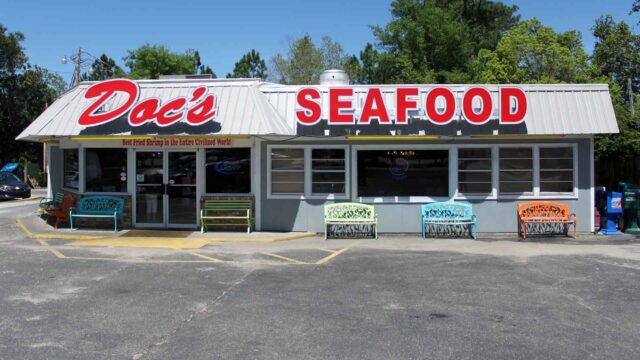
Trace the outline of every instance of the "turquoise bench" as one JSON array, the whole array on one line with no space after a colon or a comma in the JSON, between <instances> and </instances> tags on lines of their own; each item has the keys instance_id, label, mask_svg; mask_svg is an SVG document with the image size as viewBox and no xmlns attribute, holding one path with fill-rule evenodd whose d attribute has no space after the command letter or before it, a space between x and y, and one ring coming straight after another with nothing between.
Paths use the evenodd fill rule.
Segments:
<instances>
[{"instance_id":1,"label":"turquoise bench","mask_svg":"<svg viewBox=\"0 0 640 360\"><path fill-rule=\"evenodd\" d=\"M422 205L421 209L422 217L422 235L423 239L426 239L427 227L445 226L468 226L471 236L476 239L477 218L473 213L472 206L468 204L451 202L438 202Z\"/></svg>"},{"instance_id":2,"label":"turquoise bench","mask_svg":"<svg viewBox=\"0 0 640 360\"><path fill-rule=\"evenodd\" d=\"M118 224L118 217L123 221L123 217L125 202L123 198L111 196L87 196L81 198L77 208L71 208L69 213L70 221L70 226L73 230L73 224L74 218L114 218L114 231L117 232Z\"/></svg>"},{"instance_id":3,"label":"turquoise bench","mask_svg":"<svg viewBox=\"0 0 640 360\"><path fill-rule=\"evenodd\" d=\"M369 225L373 227L374 238L377 239L377 215L374 206L358 203L337 203L324 206L324 221L325 239L326 241L330 225Z\"/></svg>"}]
</instances>

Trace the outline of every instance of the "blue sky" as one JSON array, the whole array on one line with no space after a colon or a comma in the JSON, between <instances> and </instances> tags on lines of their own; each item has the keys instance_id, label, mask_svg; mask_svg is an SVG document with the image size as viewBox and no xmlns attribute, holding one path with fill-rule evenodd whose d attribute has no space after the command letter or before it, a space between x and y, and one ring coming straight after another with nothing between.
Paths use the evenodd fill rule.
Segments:
<instances>
[{"instance_id":1,"label":"blue sky","mask_svg":"<svg viewBox=\"0 0 640 360\"><path fill-rule=\"evenodd\" d=\"M23 32L27 38L24 44L31 63L40 65L58 73L68 80L73 70L71 64L63 65L59 60L65 55L69 55L79 46L96 56L106 53L121 65L127 49L133 49L145 43L164 44L176 52L191 48L199 50L205 64L210 65L220 77L231 71L235 62L246 52L255 47L267 60L277 53L286 51L287 39L296 38L308 33L317 41L326 34L342 44L347 52L358 53L366 43L374 41L369 25L385 25L390 19L390 0L345 0L303 1L284 0L184 1L115 0L99 1L64 1L0 0L0 22L10 30ZM632 0L502 0L506 3L519 5L522 19L537 17L545 24L561 31L576 29L582 32L585 46L590 52L594 44L589 30L598 16L608 14L632 24L637 34L640 15L628 16Z\"/></svg>"}]
</instances>

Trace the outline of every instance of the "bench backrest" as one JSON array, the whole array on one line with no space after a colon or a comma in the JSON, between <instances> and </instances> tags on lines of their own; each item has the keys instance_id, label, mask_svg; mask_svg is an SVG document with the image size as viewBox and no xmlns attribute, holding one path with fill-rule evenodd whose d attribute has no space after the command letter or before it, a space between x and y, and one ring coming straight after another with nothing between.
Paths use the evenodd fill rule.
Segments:
<instances>
[{"instance_id":1,"label":"bench backrest","mask_svg":"<svg viewBox=\"0 0 640 360\"><path fill-rule=\"evenodd\" d=\"M248 210L252 209L252 200L205 200L203 209L205 212L210 211L223 211L227 210L229 211Z\"/></svg>"},{"instance_id":2,"label":"bench backrest","mask_svg":"<svg viewBox=\"0 0 640 360\"><path fill-rule=\"evenodd\" d=\"M56 205L61 204L65 195L65 193L61 192L56 192L52 201L53 204Z\"/></svg>"},{"instance_id":3,"label":"bench backrest","mask_svg":"<svg viewBox=\"0 0 640 360\"><path fill-rule=\"evenodd\" d=\"M76 200L74 196L70 194L62 194L62 197L58 205L58 209L64 214L68 214L71 208L74 207Z\"/></svg>"},{"instance_id":4,"label":"bench backrest","mask_svg":"<svg viewBox=\"0 0 640 360\"><path fill-rule=\"evenodd\" d=\"M472 206L469 204L452 202L436 202L433 203L422 205L421 210L423 218L436 219L469 219L473 217L473 213Z\"/></svg>"},{"instance_id":5,"label":"bench backrest","mask_svg":"<svg viewBox=\"0 0 640 360\"><path fill-rule=\"evenodd\" d=\"M518 214L520 218L540 218L559 219L569 219L569 209L567 204L549 201L529 201L529 202L518 203Z\"/></svg>"},{"instance_id":6,"label":"bench backrest","mask_svg":"<svg viewBox=\"0 0 640 360\"><path fill-rule=\"evenodd\" d=\"M375 219L375 206L358 203L337 203L324 206L324 215L325 219L338 219L361 220L365 220L369 221Z\"/></svg>"},{"instance_id":7,"label":"bench backrest","mask_svg":"<svg viewBox=\"0 0 640 360\"><path fill-rule=\"evenodd\" d=\"M122 215L124 211L125 202L123 198L111 196L86 196L81 198L78 207L78 213L107 214L112 214L116 212L120 215Z\"/></svg>"}]
</instances>

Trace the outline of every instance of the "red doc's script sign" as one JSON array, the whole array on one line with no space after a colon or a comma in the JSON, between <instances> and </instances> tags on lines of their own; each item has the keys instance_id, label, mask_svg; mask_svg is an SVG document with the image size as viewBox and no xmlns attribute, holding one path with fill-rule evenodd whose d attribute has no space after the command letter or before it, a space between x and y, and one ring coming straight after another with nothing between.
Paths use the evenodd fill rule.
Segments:
<instances>
[{"instance_id":1,"label":"red doc's script sign","mask_svg":"<svg viewBox=\"0 0 640 360\"><path fill-rule=\"evenodd\" d=\"M212 94L207 94L207 88L203 86L195 88L188 97L177 97L163 103L159 98L149 98L140 100L140 89L137 83L124 79L115 79L97 83L88 88L84 95L84 99L95 99L92 104L85 109L78 120L78 124L88 127L106 124L120 117L128 112L128 121L131 126L139 126L150 122L162 127L169 126L186 118L186 123L190 125L200 125L215 118L217 113L217 104L216 97ZM105 112L98 111L118 93L124 96L124 102L115 108Z\"/></svg>"},{"instance_id":2,"label":"red doc's script sign","mask_svg":"<svg viewBox=\"0 0 640 360\"><path fill-rule=\"evenodd\" d=\"M498 104L494 104L490 91L481 86L469 86L458 102L452 90L446 87L434 87L427 90L425 96L421 96L421 90L417 87L399 87L394 89L395 107L395 119L391 119L389 108L389 104L385 104L382 89L377 87L368 87L363 106L357 112L354 106L354 88L349 87L335 88L329 88L327 97L329 114L323 114L321 103L321 92L317 88L301 88L296 95L296 116L299 124L307 126L316 125L322 118L327 119L328 125L369 125L373 119L382 125L398 124L407 125L409 120L408 112L412 110L423 110L430 122L439 125L446 125L452 121L461 107L463 119L474 125L482 125L490 121L493 113L494 106L499 106L499 115L498 119L500 124L518 124L524 121L527 110L527 99L526 94L521 88L510 86L501 86L498 91ZM443 106L435 105L438 99ZM479 108L473 105L480 104Z\"/></svg>"}]
</instances>

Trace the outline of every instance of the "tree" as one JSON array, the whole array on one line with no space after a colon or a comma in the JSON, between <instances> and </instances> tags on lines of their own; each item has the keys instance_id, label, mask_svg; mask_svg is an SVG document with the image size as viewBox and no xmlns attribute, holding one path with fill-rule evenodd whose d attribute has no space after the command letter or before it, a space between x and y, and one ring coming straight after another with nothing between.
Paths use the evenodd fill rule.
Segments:
<instances>
[{"instance_id":1,"label":"tree","mask_svg":"<svg viewBox=\"0 0 640 360\"><path fill-rule=\"evenodd\" d=\"M589 63L589 57L583 49L580 33L573 31L558 34L551 28L543 26L537 18L522 23L505 34L499 42L493 51L485 49L480 50L477 58L472 64L472 70L475 81L483 83L554 83L559 82L582 83L587 82L593 77L593 70Z\"/></svg>"},{"instance_id":2,"label":"tree","mask_svg":"<svg viewBox=\"0 0 640 360\"><path fill-rule=\"evenodd\" d=\"M321 73L325 70L333 68L343 69L348 66L348 70L353 72L356 67L352 56L346 54L340 44L333 41L329 36L322 36L322 45L319 47L315 45L309 35L306 35L301 38L294 41L289 42L289 48L286 55L278 54L272 58L273 70L272 76L277 81L283 84L317 84Z\"/></svg>"},{"instance_id":3,"label":"tree","mask_svg":"<svg viewBox=\"0 0 640 360\"><path fill-rule=\"evenodd\" d=\"M627 82L631 79L632 89L632 94L637 94L640 89L640 36L632 33L630 27L624 22L615 22L612 17L609 15L598 18L595 25L592 29L596 42L594 47L593 62L597 72L601 75L611 79L619 85L623 92L623 101L627 101L629 94L627 90Z\"/></svg>"},{"instance_id":4,"label":"tree","mask_svg":"<svg viewBox=\"0 0 640 360\"><path fill-rule=\"evenodd\" d=\"M39 161L41 154L41 145L20 141L15 141L15 137L31 123L66 87L64 80L58 75L50 73L45 69L30 65L21 44L24 40L24 35L18 32L9 33L4 26L0 25L0 126L1 130L0 136L0 163L5 163L11 161L17 161L21 158L25 158L35 161Z\"/></svg>"},{"instance_id":5,"label":"tree","mask_svg":"<svg viewBox=\"0 0 640 360\"><path fill-rule=\"evenodd\" d=\"M494 49L503 33L517 24L520 18L515 14L517 7L504 5L503 3L483 0L397 0L391 3L392 20L384 27L375 26L372 31L377 39L376 49L365 49L366 61L371 63L370 69L376 68L376 70L365 70L365 74L372 75L376 72L383 80L404 83L449 82L468 82L470 78L467 70L469 62L473 59L480 49Z\"/></svg>"},{"instance_id":6,"label":"tree","mask_svg":"<svg viewBox=\"0 0 640 360\"><path fill-rule=\"evenodd\" d=\"M267 67L265 62L260 56L259 52L255 51L253 48L251 51L242 56L240 60L236 62L232 73L227 74L227 78L255 78L266 79L267 75Z\"/></svg>"},{"instance_id":7,"label":"tree","mask_svg":"<svg viewBox=\"0 0 640 360\"><path fill-rule=\"evenodd\" d=\"M161 75L211 74L215 78L215 74L211 68L202 64L199 53L191 49L187 49L183 54L171 52L168 48L161 45L152 45L146 44L137 49L128 51L128 55L124 58L125 64L130 70L128 77L135 79L157 79Z\"/></svg>"},{"instance_id":8,"label":"tree","mask_svg":"<svg viewBox=\"0 0 640 360\"><path fill-rule=\"evenodd\" d=\"M125 72L117 65L113 59L109 57L105 54L102 54L99 58L95 60L91 66L91 71L83 73L80 77L82 81L100 81L115 78L125 77Z\"/></svg>"}]
</instances>

